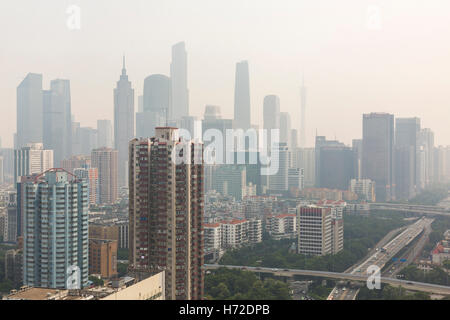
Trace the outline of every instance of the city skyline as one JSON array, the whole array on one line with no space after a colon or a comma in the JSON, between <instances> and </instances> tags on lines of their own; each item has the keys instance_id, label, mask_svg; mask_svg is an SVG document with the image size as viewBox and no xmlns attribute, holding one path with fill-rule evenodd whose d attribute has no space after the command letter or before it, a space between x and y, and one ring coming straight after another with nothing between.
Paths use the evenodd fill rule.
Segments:
<instances>
[{"instance_id":1,"label":"city skyline","mask_svg":"<svg viewBox=\"0 0 450 320\"><path fill-rule=\"evenodd\" d=\"M192 25L192 11L187 11L184 18L179 15L188 8L178 2L175 10L171 11L173 3L161 4L161 17L143 25L127 20L129 11L148 13L150 4L137 1L126 6L114 3L102 16L105 20L103 28L92 24L94 16L102 14L102 4L79 3L81 10L81 30L69 30L66 26L65 4L47 1L54 4L50 12L43 12L47 5L28 4L22 8L21 17L14 22L7 14L4 19L28 45L26 49L7 34L3 61L9 61L1 66L7 76L0 80L1 87L2 111L10 117L2 117L0 133L4 146L12 147L13 122L4 119L15 116L15 89L29 71L43 74L43 84L57 78L69 79L71 83L72 111L83 126L95 126L95 119L114 119L110 91L114 84L123 51L127 56L128 74L135 90L135 99L142 94L144 78L151 74L170 74L171 46L181 41L185 41L188 60L189 105L191 115L200 116L206 104L220 105L225 118L233 118L235 63L246 59L250 65L250 88L253 124L262 124L262 105L264 95L275 94L280 97L281 111L290 113L292 119L300 119L300 90L302 73L307 80L308 99L307 114L307 146L312 146L316 130L321 135L337 138L350 146L352 138L362 138L361 114L376 111L392 112L398 117L421 117L423 127L432 127L436 133L436 145L450 144L445 118L449 101L445 93L448 80L443 76L449 67L444 59L450 48L436 40L434 30L449 34L441 9L410 4L415 1L401 1L395 6L379 1L382 17L381 30L373 30L367 27L367 4L340 5L327 1L297 5L294 1L285 1L279 6L263 4L255 11L249 1L237 14L233 26L227 29L219 25L223 21L212 7L205 4L203 10L194 13L206 17L210 31L194 35L198 28ZM39 44L32 39L31 26L41 33L52 31L59 47L45 41L45 56ZM129 27L125 33L112 23L112 18L122 10ZM111 34L117 31L117 42L105 37L101 46L91 40L105 32L106 27ZM149 37L147 31L163 25L168 32ZM187 27L182 31L173 29L170 25L178 17ZM261 21L271 16L276 28L270 32ZM415 19L422 11L427 27L413 25ZM236 10L237 2L219 5L226 12ZM247 44L238 42L237 29L249 40ZM16 5L8 2L2 12L16 11ZM306 15L318 14L325 19L315 22ZM342 127L335 124L348 119L354 125ZM161 22L170 11L171 15L167 22ZM216 40L211 34L218 34L221 41ZM51 19L42 21L48 14L52 14ZM277 46L266 46L270 40ZM138 40L145 33L146 41ZM84 59L82 64L78 63L80 55ZM402 25L397 24L398 19L402 19ZM279 19L284 13L285 21Z\"/></svg>"}]
</instances>

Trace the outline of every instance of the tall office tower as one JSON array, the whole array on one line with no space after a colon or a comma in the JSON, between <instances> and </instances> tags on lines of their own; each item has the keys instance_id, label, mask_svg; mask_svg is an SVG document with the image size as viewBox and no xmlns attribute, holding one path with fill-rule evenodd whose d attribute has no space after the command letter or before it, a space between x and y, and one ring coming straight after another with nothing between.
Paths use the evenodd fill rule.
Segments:
<instances>
[{"instance_id":1,"label":"tall office tower","mask_svg":"<svg viewBox=\"0 0 450 320\"><path fill-rule=\"evenodd\" d=\"M419 152L418 141L419 143L420 125L420 118L397 118L395 122L395 173L396 195L397 199L403 199L407 200L413 197L419 190L418 180L419 172L419 162L417 158Z\"/></svg>"},{"instance_id":2,"label":"tall office tower","mask_svg":"<svg viewBox=\"0 0 450 320\"><path fill-rule=\"evenodd\" d=\"M353 139L352 142L352 148L354 156L353 160L354 166L354 176L357 180L361 178L361 171L362 151L362 139Z\"/></svg>"},{"instance_id":3,"label":"tall office tower","mask_svg":"<svg viewBox=\"0 0 450 320\"><path fill-rule=\"evenodd\" d=\"M263 110L263 120L264 124L263 125L264 129L268 130L275 129L280 129L280 100L278 96L274 95L268 95L264 97Z\"/></svg>"},{"instance_id":4,"label":"tall office tower","mask_svg":"<svg viewBox=\"0 0 450 320\"><path fill-rule=\"evenodd\" d=\"M310 255L322 255L331 254L333 246L332 243L332 221L331 208L312 206L300 206L297 207L297 228L298 240L297 251L299 254Z\"/></svg>"},{"instance_id":5,"label":"tall office tower","mask_svg":"<svg viewBox=\"0 0 450 320\"><path fill-rule=\"evenodd\" d=\"M3 156L0 155L0 185L1 185L5 182L4 175L4 166L3 162L4 164Z\"/></svg>"},{"instance_id":6,"label":"tall office tower","mask_svg":"<svg viewBox=\"0 0 450 320\"><path fill-rule=\"evenodd\" d=\"M170 80L167 76L159 74L149 75L144 81L143 102L143 111L136 114L136 137L150 137L154 136L156 127L166 125L169 119L168 118L170 95Z\"/></svg>"},{"instance_id":7,"label":"tall office tower","mask_svg":"<svg viewBox=\"0 0 450 320\"><path fill-rule=\"evenodd\" d=\"M113 148L113 139L112 124L110 120L97 120L97 147L99 148L104 147L109 148Z\"/></svg>"},{"instance_id":8,"label":"tall office tower","mask_svg":"<svg viewBox=\"0 0 450 320\"><path fill-rule=\"evenodd\" d=\"M138 112L142 112L144 111L143 102L143 95L139 95L141 96L138 96Z\"/></svg>"},{"instance_id":9,"label":"tall office tower","mask_svg":"<svg viewBox=\"0 0 450 320\"><path fill-rule=\"evenodd\" d=\"M362 179L370 179L376 183L376 192L377 200L381 202L395 199L394 164L394 115L385 113L372 113L363 115L362 172Z\"/></svg>"},{"instance_id":10,"label":"tall office tower","mask_svg":"<svg viewBox=\"0 0 450 320\"><path fill-rule=\"evenodd\" d=\"M23 209L24 252L23 277L24 285L48 288L78 288L87 286L88 282L88 189L87 182L76 178L70 174L60 169L53 169L35 177L27 182L23 182L24 191L20 199Z\"/></svg>"},{"instance_id":11,"label":"tall office tower","mask_svg":"<svg viewBox=\"0 0 450 320\"><path fill-rule=\"evenodd\" d=\"M298 130L296 129L291 129L290 136L290 143L288 147L292 150L292 151L297 149L298 147Z\"/></svg>"},{"instance_id":12,"label":"tall office tower","mask_svg":"<svg viewBox=\"0 0 450 320\"><path fill-rule=\"evenodd\" d=\"M246 195L245 192L247 184L246 179L246 170L245 165L224 165L218 167L214 172L212 178L212 188L224 196L230 196L234 197L236 201L241 201L244 196Z\"/></svg>"},{"instance_id":13,"label":"tall office tower","mask_svg":"<svg viewBox=\"0 0 450 320\"><path fill-rule=\"evenodd\" d=\"M327 147L345 147L345 144L342 143L336 140L327 140L325 136L316 136L315 141L315 178L316 184L319 188L320 187L321 177L321 170L320 172L321 167L320 162L321 164L321 152L322 148Z\"/></svg>"},{"instance_id":14,"label":"tall office tower","mask_svg":"<svg viewBox=\"0 0 450 320\"><path fill-rule=\"evenodd\" d=\"M89 201L89 204L94 205L98 203L99 184L98 175L98 169L96 168L74 168L73 173L77 178L82 179L88 181Z\"/></svg>"},{"instance_id":15,"label":"tall office tower","mask_svg":"<svg viewBox=\"0 0 450 320\"><path fill-rule=\"evenodd\" d=\"M274 145L278 152L274 152L272 156L272 161L278 162L278 170L275 174L268 176L267 189L274 193L282 193L288 191L289 181L288 177L289 161L289 150L285 142Z\"/></svg>"},{"instance_id":16,"label":"tall office tower","mask_svg":"<svg viewBox=\"0 0 450 320\"><path fill-rule=\"evenodd\" d=\"M430 128L425 128L420 131L419 138L419 145L423 150L425 154L425 163L421 163L424 168L425 172L424 176L421 180L423 183L423 187L430 185L433 181L434 176L433 171L434 173L434 133Z\"/></svg>"},{"instance_id":17,"label":"tall office tower","mask_svg":"<svg viewBox=\"0 0 450 320\"><path fill-rule=\"evenodd\" d=\"M187 53L185 49L185 42L180 42L172 46L172 61L170 67L171 98L168 119L175 121L179 120L185 116L189 116L189 93L187 83Z\"/></svg>"},{"instance_id":18,"label":"tall office tower","mask_svg":"<svg viewBox=\"0 0 450 320\"><path fill-rule=\"evenodd\" d=\"M306 146L306 95L307 93L305 85L303 79L302 84L302 85L300 89L301 102L301 106L300 115L301 113L300 122L300 147L305 148Z\"/></svg>"},{"instance_id":19,"label":"tall office tower","mask_svg":"<svg viewBox=\"0 0 450 320\"><path fill-rule=\"evenodd\" d=\"M236 129L241 129L246 130L251 128L251 116L250 95L249 76L248 61L241 61L236 64L235 83L234 108L234 124Z\"/></svg>"},{"instance_id":20,"label":"tall office tower","mask_svg":"<svg viewBox=\"0 0 450 320\"><path fill-rule=\"evenodd\" d=\"M83 155L90 154L92 150L97 148L98 138L98 130L90 127L80 127L80 122L72 122L72 155Z\"/></svg>"},{"instance_id":21,"label":"tall office tower","mask_svg":"<svg viewBox=\"0 0 450 320\"><path fill-rule=\"evenodd\" d=\"M288 187L290 191L292 187L293 188L297 188L298 190L302 190L304 187L304 169L302 168L289 168L288 171Z\"/></svg>"},{"instance_id":22,"label":"tall office tower","mask_svg":"<svg viewBox=\"0 0 450 320\"><path fill-rule=\"evenodd\" d=\"M29 73L17 88L17 144L15 148L19 149L26 146L29 143L38 143L43 141L43 107L42 84L42 75L40 74Z\"/></svg>"},{"instance_id":23,"label":"tall office tower","mask_svg":"<svg viewBox=\"0 0 450 320\"><path fill-rule=\"evenodd\" d=\"M316 171L315 166L315 148L298 148L295 152L297 155L296 163L293 166L296 168L304 168L304 183L305 187L310 188L316 185L315 175Z\"/></svg>"},{"instance_id":24,"label":"tall office tower","mask_svg":"<svg viewBox=\"0 0 450 320\"><path fill-rule=\"evenodd\" d=\"M72 130L71 107L70 82L69 80L57 79L51 81L50 90L43 90L43 142L44 148L54 150L54 162L55 166L60 167L62 158L64 159L72 155Z\"/></svg>"},{"instance_id":25,"label":"tall office tower","mask_svg":"<svg viewBox=\"0 0 450 320\"><path fill-rule=\"evenodd\" d=\"M21 179L18 177L25 176L35 174L39 174L53 167L53 150L44 150L42 143L31 143L26 146L20 149L14 151L15 156L14 157L14 183L16 183Z\"/></svg>"},{"instance_id":26,"label":"tall office tower","mask_svg":"<svg viewBox=\"0 0 450 320\"><path fill-rule=\"evenodd\" d=\"M3 169L4 179L6 183L12 183L14 180L14 149L12 148L3 148L1 149L0 150L0 154L3 158Z\"/></svg>"},{"instance_id":27,"label":"tall office tower","mask_svg":"<svg viewBox=\"0 0 450 320\"><path fill-rule=\"evenodd\" d=\"M320 150L319 170L320 174L318 184L319 188L324 188L344 190L348 190L351 181L354 177L354 155L351 148L343 146L323 146Z\"/></svg>"},{"instance_id":28,"label":"tall office tower","mask_svg":"<svg viewBox=\"0 0 450 320\"><path fill-rule=\"evenodd\" d=\"M222 119L220 112L220 107L210 105L206 105L204 115L204 119L202 122L202 137L208 136L207 130L212 130L208 132L210 133L214 130L218 130L222 135L223 139L223 150L216 150L215 155L216 163L226 163L226 148L227 142L226 135L226 131L233 128L233 119ZM211 138L211 142L206 142L204 148L210 150L209 145L215 143L214 138ZM208 153L205 157L210 157ZM234 152L231 149L230 152ZM219 155L221 151L222 155Z\"/></svg>"},{"instance_id":29,"label":"tall office tower","mask_svg":"<svg viewBox=\"0 0 450 320\"><path fill-rule=\"evenodd\" d=\"M149 272L157 272L165 268L166 297L170 299L201 299L203 295L203 287L204 275L202 270L203 260L203 232L202 228L204 199L203 188L203 173L202 144L189 142L183 145L178 137L178 129L169 127L156 128L156 136L150 139L133 139L129 145L130 164L129 181L129 205L130 267L136 271ZM173 161L172 150L183 147L182 152L175 151L178 156L181 152L188 157L187 147L191 149L190 163Z\"/></svg>"},{"instance_id":30,"label":"tall office tower","mask_svg":"<svg viewBox=\"0 0 450 320\"><path fill-rule=\"evenodd\" d=\"M291 127L291 121L290 116L288 112L280 112L280 142L282 143L286 143L288 147L290 145Z\"/></svg>"},{"instance_id":31,"label":"tall office tower","mask_svg":"<svg viewBox=\"0 0 450 320\"><path fill-rule=\"evenodd\" d=\"M202 139L202 121L198 120L198 118L194 116L186 116L181 119L180 124L180 129L184 129L184 130L188 131L192 139L196 138L197 135L199 137L198 138Z\"/></svg>"},{"instance_id":32,"label":"tall office tower","mask_svg":"<svg viewBox=\"0 0 450 320\"><path fill-rule=\"evenodd\" d=\"M98 202L101 204L113 204L117 200L118 194L118 151L110 148L101 148L92 150L91 157L92 168L97 168L98 172Z\"/></svg>"},{"instance_id":33,"label":"tall office tower","mask_svg":"<svg viewBox=\"0 0 450 320\"><path fill-rule=\"evenodd\" d=\"M115 148L118 152L118 164L117 168L119 180L118 181L119 186L124 186L127 184L126 177L126 173L128 169L127 161L128 159L128 144L130 140L134 138L135 133L134 126L134 91L126 73L125 64L125 56L123 59L123 64L122 73L115 89L114 90L114 138Z\"/></svg>"}]
</instances>

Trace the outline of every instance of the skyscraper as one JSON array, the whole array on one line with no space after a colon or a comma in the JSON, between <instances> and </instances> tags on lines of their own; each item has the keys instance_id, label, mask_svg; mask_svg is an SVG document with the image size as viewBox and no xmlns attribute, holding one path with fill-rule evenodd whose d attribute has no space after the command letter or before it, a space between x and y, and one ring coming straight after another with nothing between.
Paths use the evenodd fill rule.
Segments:
<instances>
[{"instance_id":1,"label":"skyscraper","mask_svg":"<svg viewBox=\"0 0 450 320\"><path fill-rule=\"evenodd\" d=\"M249 76L248 61L241 61L236 64L235 83L234 108L234 125L236 129L241 129L246 130L251 128L251 116L250 95Z\"/></svg>"},{"instance_id":2,"label":"skyscraper","mask_svg":"<svg viewBox=\"0 0 450 320\"><path fill-rule=\"evenodd\" d=\"M289 146L290 146L290 141L292 132L291 131L291 121L290 116L288 112L280 112L280 142L285 143Z\"/></svg>"},{"instance_id":3,"label":"skyscraper","mask_svg":"<svg viewBox=\"0 0 450 320\"><path fill-rule=\"evenodd\" d=\"M280 100L278 96L274 95L268 95L264 97L263 108L263 125L264 129L268 130L275 129L280 129ZM270 137L270 132L269 135Z\"/></svg>"},{"instance_id":4,"label":"skyscraper","mask_svg":"<svg viewBox=\"0 0 450 320\"><path fill-rule=\"evenodd\" d=\"M29 143L41 143L43 138L43 108L42 85L42 75L40 74L29 73L17 88L17 143L15 147L19 149L25 146Z\"/></svg>"},{"instance_id":5,"label":"skyscraper","mask_svg":"<svg viewBox=\"0 0 450 320\"><path fill-rule=\"evenodd\" d=\"M299 254L312 255L322 255L331 254L333 249L332 238L332 221L331 208L312 206L300 206L297 207L297 224L298 244L297 248Z\"/></svg>"},{"instance_id":6,"label":"skyscraper","mask_svg":"<svg viewBox=\"0 0 450 320\"><path fill-rule=\"evenodd\" d=\"M133 89L126 73L125 64L125 56L123 59L123 64L122 73L115 89L114 90L114 138L115 148L118 152L118 167L117 167L119 179L119 186L123 186L126 185L126 178L128 154L128 144L130 140L134 138L134 89Z\"/></svg>"},{"instance_id":7,"label":"skyscraper","mask_svg":"<svg viewBox=\"0 0 450 320\"><path fill-rule=\"evenodd\" d=\"M103 120L97 120L97 147L102 147L113 148L113 134L112 125L110 120L105 119Z\"/></svg>"},{"instance_id":8,"label":"skyscraper","mask_svg":"<svg viewBox=\"0 0 450 320\"><path fill-rule=\"evenodd\" d=\"M20 149L14 151L14 183L20 181L20 176L26 176L34 174L39 174L53 167L54 163L53 158L53 150L44 150L42 143L31 143L26 146Z\"/></svg>"},{"instance_id":9,"label":"skyscraper","mask_svg":"<svg viewBox=\"0 0 450 320\"><path fill-rule=\"evenodd\" d=\"M43 143L45 149L52 149L54 152L54 160L55 166L60 167L62 160L72 155L72 132L71 109L70 80L57 79L51 81L51 85L50 90L43 90Z\"/></svg>"},{"instance_id":10,"label":"skyscraper","mask_svg":"<svg viewBox=\"0 0 450 320\"><path fill-rule=\"evenodd\" d=\"M418 191L419 164L418 157L419 150L420 118L397 118L395 121L395 173L396 195L396 199L403 199L407 200L413 197Z\"/></svg>"},{"instance_id":11,"label":"skyscraper","mask_svg":"<svg viewBox=\"0 0 450 320\"><path fill-rule=\"evenodd\" d=\"M181 145L177 129L169 127L156 128L156 136L152 138L135 139L130 142L129 148L129 206L130 266L133 270L153 273L165 268L166 298L171 299L201 299L203 294L203 287L204 275L202 270L203 260L203 235L202 228L204 199L203 190L203 173L202 144L187 142ZM175 162L173 157L182 153L187 157L191 149L190 162ZM172 156L172 150L183 146L182 151L178 151Z\"/></svg>"},{"instance_id":12,"label":"skyscraper","mask_svg":"<svg viewBox=\"0 0 450 320\"><path fill-rule=\"evenodd\" d=\"M24 285L48 288L77 288L86 287L88 280L88 190L86 181L80 180L60 169L53 169L35 177L27 182L23 182L24 191L20 197L23 220L24 240L23 279Z\"/></svg>"},{"instance_id":13,"label":"skyscraper","mask_svg":"<svg viewBox=\"0 0 450 320\"><path fill-rule=\"evenodd\" d=\"M372 113L363 115L362 169L362 179L370 179L375 182L376 194L377 201L383 202L395 199L394 164L394 115L385 113Z\"/></svg>"},{"instance_id":14,"label":"skyscraper","mask_svg":"<svg viewBox=\"0 0 450 320\"><path fill-rule=\"evenodd\" d=\"M301 101L301 106L300 115L301 113L300 122L300 147L305 148L306 146L306 88L303 79L302 84L302 85L300 89Z\"/></svg>"},{"instance_id":15,"label":"skyscraper","mask_svg":"<svg viewBox=\"0 0 450 320\"><path fill-rule=\"evenodd\" d=\"M320 158L319 165L320 179L317 184L321 188L337 189L342 190L347 190L349 187L351 179L354 178L354 154L351 148L344 146L323 146L320 150Z\"/></svg>"},{"instance_id":16,"label":"skyscraper","mask_svg":"<svg viewBox=\"0 0 450 320\"><path fill-rule=\"evenodd\" d=\"M154 136L156 127L163 126L167 123L169 114L170 90L170 80L167 76L159 74L149 75L144 81L143 102L143 111L136 114L136 137L150 137Z\"/></svg>"},{"instance_id":17,"label":"skyscraper","mask_svg":"<svg viewBox=\"0 0 450 320\"><path fill-rule=\"evenodd\" d=\"M98 172L98 202L102 204L112 204L117 200L118 194L118 151L110 148L101 148L92 150L91 157L92 168L97 168Z\"/></svg>"},{"instance_id":18,"label":"skyscraper","mask_svg":"<svg viewBox=\"0 0 450 320\"><path fill-rule=\"evenodd\" d=\"M189 116L189 93L187 83L187 53L185 49L185 42L180 42L172 46L172 61L170 67L171 97L168 120L177 121L185 116ZM144 102L144 109L145 107L145 100Z\"/></svg>"}]
</instances>

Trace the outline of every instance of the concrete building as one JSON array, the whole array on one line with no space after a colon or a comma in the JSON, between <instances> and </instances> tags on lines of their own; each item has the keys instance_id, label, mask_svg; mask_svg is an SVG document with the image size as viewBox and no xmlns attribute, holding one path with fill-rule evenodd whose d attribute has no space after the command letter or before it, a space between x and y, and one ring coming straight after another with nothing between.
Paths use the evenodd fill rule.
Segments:
<instances>
[{"instance_id":1,"label":"concrete building","mask_svg":"<svg viewBox=\"0 0 450 320\"><path fill-rule=\"evenodd\" d=\"M296 214L288 214L284 213L286 214L270 215L268 216L266 222L266 228L270 235L275 239L289 238L293 238L297 237L297 218Z\"/></svg>"},{"instance_id":2,"label":"concrete building","mask_svg":"<svg viewBox=\"0 0 450 320\"><path fill-rule=\"evenodd\" d=\"M332 225L331 208L327 208L314 206L297 206L297 221L298 243L297 249L299 254L310 255L322 255L331 254L333 249L332 238Z\"/></svg>"},{"instance_id":3,"label":"concrete building","mask_svg":"<svg viewBox=\"0 0 450 320\"><path fill-rule=\"evenodd\" d=\"M94 274L99 275L103 278L109 279L117 275L117 240L113 240L93 238L90 237L89 242L89 274Z\"/></svg>"},{"instance_id":4,"label":"concrete building","mask_svg":"<svg viewBox=\"0 0 450 320\"><path fill-rule=\"evenodd\" d=\"M100 147L112 148L114 147L113 140L113 132L111 120L105 119L101 119L103 120L97 120L97 147L102 148Z\"/></svg>"},{"instance_id":5,"label":"concrete building","mask_svg":"<svg viewBox=\"0 0 450 320\"><path fill-rule=\"evenodd\" d=\"M205 249L205 254L220 250L222 246L222 242L221 225L220 223L214 223L212 224L204 224L203 228L204 232Z\"/></svg>"},{"instance_id":6,"label":"concrete building","mask_svg":"<svg viewBox=\"0 0 450 320\"><path fill-rule=\"evenodd\" d=\"M212 184L212 188L217 191L224 196L233 196L236 201L240 201L245 196L246 180L246 169L244 165L222 165L217 167L213 174Z\"/></svg>"},{"instance_id":7,"label":"concrete building","mask_svg":"<svg viewBox=\"0 0 450 320\"><path fill-rule=\"evenodd\" d=\"M92 167L97 168L98 172L98 202L101 204L110 204L114 203L117 199L118 195L118 151L113 149L107 148L101 148L92 150L91 157Z\"/></svg>"},{"instance_id":8,"label":"concrete building","mask_svg":"<svg viewBox=\"0 0 450 320\"><path fill-rule=\"evenodd\" d=\"M27 146L30 143L42 143L43 137L43 107L42 84L42 75L40 74L29 73L17 87L17 139L14 149L20 149Z\"/></svg>"},{"instance_id":9,"label":"concrete building","mask_svg":"<svg viewBox=\"0 0 450 320\"><path fill-rule=\"evenodd\" d=\"M187 54L184 42L180 42L172 46L172 60L170 65L171 95L169 114L169 119L173 121L177 121L186 116L189 116L189 92L187 82Z\"/></svg>"},{"instance_id":10,"label":"concrete building","mask_svg":"<svg viewBox=\"0 0 450 320\"><path fill-rule=\"evenodd\" d=\"M158 127L156 131L156 136L150 139L133 139L129 145L129 178L129 205L130 265L131 269L152 272L162 269L166 269L166 299L202 299L204 275L202 270L203 260L203 234L202 230L204 198L202 144L191 142L181 142L178 136L178 129L169 127ZM177 162L174 156L180 156L181 152L185 161ZM172 154L173 149L180 150Z\"/></svg>"},{"instance_id":11,"label":"concrete building","mask_svg":"<svg viewBox=\"0 0 450 320\"><path fill-rule=\"evenodd\" d=\"M18 200L23 203L23 228L24 246L23 251L24 255L23 278L24 285L47 288L79 288L87 285L88 277L88 188L87 183L60 169L53 169L38 176L27 182L23 182L24 192Z\"/></svg>"},{"instance_id":12,"label":"concrete building","mask_svg":"<svg viewBox=\"0 0 450 320\"><path fill-rule=\"evenodd\" d=\"M320 174L319 173L318 187L334 189L347 190L351 179L354 178L354 155L351 148L343 146L322 146L320 149L319 170Z\"/></svg>"},{"instance_id":13,"label":"concrete building","mask_svg":"<svg viewBox=\"0 0 450 320\"><path fill-rule=\"evenodd\" d=\"M67 159L62 160L61 167L65 170L71 173L73 173L75 168L91 168L91 160L90 153L89 151L89 155L76 155L71 157Z\"/></svg>"},{"instance_id":14,"label":"concrete building","mask_svg":"<svg viewBox=\"0 0 450 320\"><path fill-rule=\"evenodd\" d=\"M118 174L118 186L126 186L127 183L126 174L128 167L127 163L128 159L128 142L135 137L134 120L134 91L126 73L125 62L125 56L123 59L123 64L122 73L115 89L114 90L114 138L115 148L118 152L118 161L117 166L115 169Z\"/></svg>"},{"instance_id":15,"label":"concrete building","mask_svg":"<svg viewBox=\"0 0 450 320\"><path fill-rule=\"evenodd\" d=\"M22 286L23 282L23 251L20 249L13 249L6 251L5 258L5 279L11 282L15 288Z\"/></svg>"},{"instance_id":16,"label":"concrete building","mask_svg":"<svg viewBox=\"0 0 450 320\"><path fill-rule=\"evenodd\" d=\"M76 168L73 170L73 174L77 176L80 179L84 179L88 181L89 191L89 204L92 205L98 204L99 200L99 185L98 172L98 168Z\"/></svg>"},{"instance_id":17,"label":"concrete building","mask_svg":"<svg viewBox=\"0 0 450 320\"><path fill-rule=\"evenodd\" d=\"M419 135L421 130L419 118L397 118L395 122L395 174L396 198L407 200L415 196L415 195L420 189L419 183L420 169L420 162L418 158L419 154Z\"/></svg>"},{"instance_id":18,"label":"concrete building","mask_svg":"<svg viewBox=\"0 0 450 320\"><path fill-rule=\"evenodd\" d=\"M395 200L394 161L394 115L385 113L371 113L363 115L362 164L361 179L369 179L375 182L377 200L381 202Z\"/></svg>"},{"instance_id":19,"label":"concrete building","mask_svg":"<svg viewBox=\"0 0 450 320\"><path fill-rule=\"evenodd\" d=\"M372 202L376 202L375 186L375 182L374 182L369 179L352 179L350 182L350 186L349 190L354 193L358 195L358 199L361 200Z\"/></svg>"},{"instance_id":20,"label":"concrete building","mask_svg":"<svg viewBox=\"0 0 450 320\"><path fill-rule=\"evenodd\" d=\"M42 143L32 143L27 145L20 149L14 150L14 172L15 170L14 179L14 184L21 180L20 179L21 176L26 176L34 174L39 174L53 167L54 164L53 159L53 150L45 150Z\"/></svg>"},{"instance_id":21,"label":"concrete building","mask_svg":"<svg viewBox=\"0 0 450 320\"><path fill-rule=\"evenodd\" d=\"M289 168L288 171L288 189L291 190L291 188L295 188L301 191L304 187L304 169L302 168Z\"/></svg>"},{"instance_id":22,"label":"concrete building","mask_svg":"<svg viewBox=\"0 0 450 320\"><path fill-rule=\"evenodd\" d=\"M235 81L234 104L234 124L236 129L241 129L246 130L251 128L251 114L250 95L249 74L248 61L241 61L236 64Z\"/></svg>"},{"instance_id":23,"label":"concrete building","mask_svg":"<svg viewBox=\"0 0 450 320\"><path fill-rule=\"evenodd\" d=\"M56 79L51 81L50 90L44 90L42 94L43 96L43 145L45 149L53 150L54 154L54 163L56 167L60 167L62 160L72 156L72 123L70 81L62 79Z\"/></svg>"},{"instance_id":24,"label":"concrete building","mask_svg":"<svg viewBox=\"0 0 450 320\"><path fill-rule=\"evenodd\" d=\"M272 193L279 193L283 194L289 190L289 177L288 173L289 165L289 150L286 143L280 143L275 145L276 152L272 152L272 161L277 162L278 164L278 170L275 174L268 176L268 180L267 189Z\"/></svg>"}]
</instances>

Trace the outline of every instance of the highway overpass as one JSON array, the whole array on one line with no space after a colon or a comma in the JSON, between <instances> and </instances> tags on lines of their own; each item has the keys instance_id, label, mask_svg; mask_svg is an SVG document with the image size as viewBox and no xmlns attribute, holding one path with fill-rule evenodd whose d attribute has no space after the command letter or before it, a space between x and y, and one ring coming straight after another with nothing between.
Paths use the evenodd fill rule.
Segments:
<instances>
[{"instance_id":1,"label":"highway overpass","mask_svg":"<svg viewBox=\"0 0 450 320\"><path fill-rule=\"evenodd\" d=\"M289 277L296 275L319 277L343 280L347 280L363 282L367 281L368 276L348 273L343 273L323 271L292 269L265 268L261 267L238 266L210 264L204 264L204 270L212 270L220 268L236 269L249 271L259 273L269 273L276 276ZM397 279L385 277L381 277L379 281L395 286L401 286L406 289L416 291L420 291L437 294L446 295L450 295L450 287L446 286L424 283Z\"/></svg>"},{"instance_id":2,"label":"highway overpass","mask_svg":"<svg viewBox=\"0 0 450 320\"><path fill-rule=\"evenodd\" d=\"M391 210L406 212L417 213L427 215L439 215L450 216L450 208L438 206L415 205L409 204L405 204L383 203L370 203L370 210L382 210L393 211Z\"/></svg>"}]
</instances>

